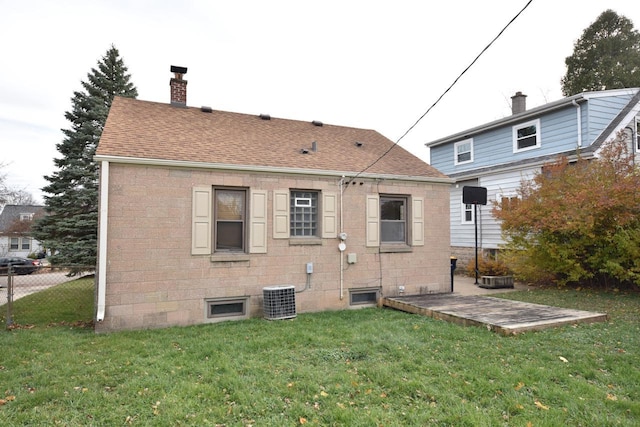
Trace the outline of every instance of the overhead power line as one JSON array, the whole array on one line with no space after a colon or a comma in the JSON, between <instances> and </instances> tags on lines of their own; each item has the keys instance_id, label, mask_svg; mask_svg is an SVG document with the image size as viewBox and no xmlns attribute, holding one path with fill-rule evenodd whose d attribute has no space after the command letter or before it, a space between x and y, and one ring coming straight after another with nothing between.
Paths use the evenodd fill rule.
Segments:
<instances>
[{"instance_id":1,"label":"overhead power line","mask_svg":"<svg viewBox=\"0 0 640 427\"><path fill-rule=\"evenodd\" d=\"M447 88L425 112L398 138L394 144L377 159L368 166L353 177L348 183L350 183L377 163L399 144L401 140L415 128L419 123L441 100L457 83L462 76L476 63L479 59L507 29L529 6L534 0L529 0L525 5L499 32L481 51L473 60L454 80Z\"/></svg>"}]
</instances>

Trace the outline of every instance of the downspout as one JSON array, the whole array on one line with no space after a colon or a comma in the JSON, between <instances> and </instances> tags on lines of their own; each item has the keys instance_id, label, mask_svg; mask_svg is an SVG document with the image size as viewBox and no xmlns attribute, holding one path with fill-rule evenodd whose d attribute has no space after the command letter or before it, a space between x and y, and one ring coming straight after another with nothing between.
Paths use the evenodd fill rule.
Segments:
<instances>
[{"instance_id":1,"label":"downspout","mask_svg":"<svg viewBox=\"0 0 640 427\"><path fill-rule=\"evenodd\" d=\"M578 144L577 142L578 147L582 147L582 136L581 115L581 106L577 103L575 99L573 101L572 99L572 103L577 109L577 130Z\"/></svg>"},{"instance_id":2,"label":"downspout","mask_svg":"<svg viewBox=\"0 0 640 427\"><path fill-rule=\"evenodd\" d=\"M339 213L340 219L340 236L344 232L343 225L343 201L344 181L345 177L343 175L339 183L340 187L340 209ZM344 297L343 293L344 285L344 255L343 250L339 248L340 260L340 300L342 301ZM341 244L343 243L341 240Z\"/></svg>"},{"instance_id":3,"label":"downspout","mask_svg":"<svg viewBox=\"0 0 640 427\"><path fill-rule=\"evenodd\" d=\"M99 228L98 232L99 236L99 241L98 272L97 283L98 287L97 292L97 304L96 321L101 322L105 319L106 291L106 278L107 256L107 239L108 205L109 173L109 161L102 161L100 169L100 201Z\"/></svg>"}]
</instances>

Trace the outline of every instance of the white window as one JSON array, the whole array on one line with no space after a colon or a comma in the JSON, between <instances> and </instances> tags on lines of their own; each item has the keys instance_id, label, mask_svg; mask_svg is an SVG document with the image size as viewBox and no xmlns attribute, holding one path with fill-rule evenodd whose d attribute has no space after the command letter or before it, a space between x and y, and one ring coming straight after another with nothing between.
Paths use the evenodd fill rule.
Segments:
<instances>
[{"instance_id":1,"label":"white window","mask_svg":"<svg viewBox=\"0 0 640 427\"><path fill-rule=\"evenodd\" d=\"M532 149L539 148L541 144L540 125L540 120L539 119L513 126L513 153Z\"/></svg>"},{"instance_id":2,"label":"white window","mask_svg":"<svg viewBox=\"0 0 640 427\"><path fill-rule=\"evenodd\" d=\"M454 148L455 156L454 161L455 165L473 162L473 139L465 139L467 140L460 141L454 144Z\"/></svg>"},{"instance_id":3,"label":"white window","mask_svg":"<svg viewBox=\"0 0 640 427\"><path fill-rule=\"evenodd\" d=\"M640 117L636 117L636 134L635 132L636 140L636 147L637 151L640 151Z\"/></svg>"},{"instance_id":4,"label":"white window","mask_svg":"<svg viewBox=\"0 0 640 427\"><path fill-rule=\"evenodd\" d=\"M21 249L24 251L30 251L31 249L31 238L26 237L22 237L24 238L21 238Z\"/></svg>"},{"instance_id":5,"label":"white window","mask_svg":"<svg viewBox=\"0 0 640 427\"><path fill-rule=\"evenodd\" d=\"M20 216L20 221L31 221L33 218L33 213L21 213Z\"/></svg>"},{"instance_id":6,"label":"white window","mask_svg":"<svg viewBox=\"0 0 640 427\"><path fill-rule=\"evenodd\" d=\"M304 191L292 190L290 194L290 236L295 237L318 237L318 191Z\"/></svg>"},{"instance_id":7,"label":"white window","mask_svg":"<svg viewBox=\"0 0 640 427\"><path fill-rule=\"evenodd\" d=\"M9 250L14 251L20 250L19 249L20 245L19 242L19 238L15 237L11 237L10 240L10 245Z\"/></svg>"},{"instance_id":8,"label":"white window","mask_svg":"<svg viewBox=\"0 0 640 427\"><path fill-rule=\"evenodd\" d=\"M473 204L468 204L462 203L461 206L461 219L462 217L461 223L464 224L472 224L474 223L474 219L475 213Z\"/></svg>"}]
</instances>

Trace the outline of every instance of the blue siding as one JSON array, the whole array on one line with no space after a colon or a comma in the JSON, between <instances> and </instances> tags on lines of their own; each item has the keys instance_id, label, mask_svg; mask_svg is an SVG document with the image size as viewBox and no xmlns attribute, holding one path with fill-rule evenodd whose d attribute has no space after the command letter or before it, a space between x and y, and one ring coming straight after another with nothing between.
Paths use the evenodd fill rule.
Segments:
<instances>
[{"instance_id":1,"label":"blue siding","mask_svg":"<svg viewBox=\"0 0 640 427\"><path fill-rule=\"evenodd\" d=\"M513 153L513 125L487 131L473 136L474 162L460 165L454 165L454 143L446 144L431 148L431 164L443 173L448 174L463 172L491 166L506 164L530 158L551 155L577 148L577 118L576 107L571 106L561 110L549 113L540 117L540 128L541 146L535 149ZM523 123L529 121L523 119Z\"/></svg>"},{"instance_id":2,"label":"blue siding","mask_svg":"<svg viewBox=\"0 0 640 427\"><path fill-rule=\"evenodd\" d=\"M587 132L585 141L585 146L589 145L595 141L595 140L609 124L612 120L629 102L633 94L626 95L594 98L589 100L587 124L588 124Z\"/></svg>"},{"instance_id":3,"label":"blue siding","mask_svg":"<svg viewBox=\"0 0 640 427\"><path fill-rule=\"evenodd\" d=\"M446 174L454 174L492 166L504 165L522 160L552 155L577 149L579 145L577 107L569 104L567 107L540 115L540 126L541 144L539 148L513 153L513 124L508 124L502 127L467 136L473 138L473 162L455 165L454 158L454 145L456 141L431 148L431 164L439 170ZM590 96L587 101L580 104L582 136L582 148L587 147L592 144L630 100L634 93L624 94L619 93L615 96ZM532 121L531 117L523 119L522 123Z\"/></svg>"}]
</instances>

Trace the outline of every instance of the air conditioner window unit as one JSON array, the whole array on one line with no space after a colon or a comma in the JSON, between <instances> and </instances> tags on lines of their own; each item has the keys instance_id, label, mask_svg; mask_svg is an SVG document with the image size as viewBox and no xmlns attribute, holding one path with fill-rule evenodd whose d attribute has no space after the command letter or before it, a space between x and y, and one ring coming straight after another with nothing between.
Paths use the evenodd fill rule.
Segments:
<instances>
[{"instance_id":1,"label":"air conditioner window unit","mask_svg":"<svg viewBox=\"0 0 640 427\"><path fill-rule=\"evenodd\" d=\"M263 288L264 310L264 317L269 320L287 319L296 317L295 292L295 286L273 286Z\"/></svg>"}]
</instances>

